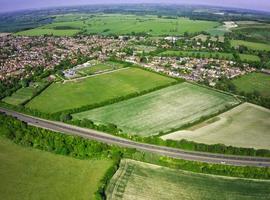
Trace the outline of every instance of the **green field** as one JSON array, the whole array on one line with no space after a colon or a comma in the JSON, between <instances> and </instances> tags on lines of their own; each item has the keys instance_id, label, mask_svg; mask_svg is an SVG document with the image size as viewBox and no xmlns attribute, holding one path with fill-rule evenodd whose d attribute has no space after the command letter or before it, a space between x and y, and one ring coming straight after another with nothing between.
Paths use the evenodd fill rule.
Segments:
<instances>
[{"instance_id":1,"label":"green field","mask_svg":"<svg viewBox=\"0 0 270 200\"><path fill-rule=\"evenodd\" d=\"M20 105L31 99L34 95L45 87L46 83L38 82L40 83L35 83L26 88L22 88L18 90L10 96L3 99L2 101L9 104L14 105Z\"/></svg>"},{"instance_id":2,"label":"green field","mask_svg":"<svg viewBox=\"0 0 270 200\"><path fill-rule=\"evenodd\" d=\"M73 36L80 32L80 30L74 29L66 29L60 30L50 29L43 27L45 28L37 28L24 31L23 31L16 33L16 35L23 36L40 36L45 35L62 36Z\"/></svg>"},{"instance_id":3,"label":"green field","mask_svg":"<svg viewBox=\"0 0 270 200\"><path fill-rule=\"evenodd\" d=\"M261 43L251 42L240 40L232 40L231 43L232 46L236 48L240 46L245 46L250 49L254 50L265 51L263 50L267 51L270 51L270 46L269 44Z\"/></svg>"},{"instance_id":4,"label":"green field","mask_svg":"<svg viewBox=\"0 0 270 200\"><path fill-rule=\"evenodd\" d=\"M233 32L237 35L243 35L246 37L245 41L256 42L270 44L270 25L256 22L254 23L250 22L252 23L246 23L240 24L239 28L234 29Z\"/></svg>"},{"instance_id":5,"label":"green field","mask_svg":"<svg viewBox=\"0 0 270 200\"><path fill-rule=\"evenodd\" d=\"M99 183L108 169L112 166L113 162L110 160L80 160L68 157L53 154L30 148L21 147L5 139L1 138L0 139L0 199L7 200L34 200L41 199L52 200L63 199L67 200L80 199L95 199L94 194L98 189Z\"/></svg>"},{"instance_id":6,"label":"green field","mask_svg":"<svg viewBox=\"0 0 270 200\"><path fill-rule=\"evenodd\" d=\"M173 128L177 128L185 124L198 120L203 116L207 116L222 110L226 107L239 103L234 97L202 87L187 83L182 83L138 97L103 107L73 115L74 119L81 119L86 118L98 122L109 123L113 123L119 126L125 133L132 134L137 134L143 136L155 135L162 131L169 131Z\"/></svg>"},{"instance_id":7,"label":"green field","mask_svg":"<svg viewBox=\"0 0 270 200\"><path fill-rule=\"evenodd\" d=\"M211 30L220 25L220 23L212 21L191 20L187 18L178 18L174 19L162 18L158 18L157 16L151 15L142 16L134 15L108 14L99 14L95 15L85 15L81 18L79 18L75 15L63 16L59 16L56 18L56 22L36 29L23 31L16 34L23 35L41 35L43 31L47 34L52 33L60 36L65 33L68 35L75 35L78 31L82 31L87 34L100 34L105 35L114 34L118 35L139 33L143 33L148 34L153 36L168 35L180 35L186 32L192 33L204 31Z\"/></svg>"},{"instance_id":8,"label":"green field","mask_svg":"<svg viewBox=\"0 0 270 200\"><path fill-rule=\"evenodd\" d=\"M228 146L242 147L260 149L270 149L270 131L270 110L249 103L245 103L229 111L207 121L203 123L193 127L188 130L179 131L162 137L163 139L167 139L178 140L185 139L201 143L210 144L224 144Z\"/></svg>"},{"instance_id":9,"label":"green field","mask_svg":"<svg viewBox=\"0 0 270 200\"><path fill-rule=\"evenodd\" d=\"M117 200L121 199L126 200L136 199L145 200L172 200L174 199L189 200L193 199L198 200L214 199L219 200L264 200L269 199L270 193L269 189L270 187L270 181L257 180L234 178L200 174L167 168L131 160L122 160L121 164L119 169L111 180L106 192L108 200Z\"/></svg>"},{"instance_id":10,"label":"green field","mask_svg":"<svg viewBox=\"0 0 270 200\"><path fill-rule=\"evenodd\" d=\"M251 93L255 91L259 92L262 96L270 98L270 76L269 74L259 73L251 73L246 75L245 75L232 80L232 82L236 87L237 91L240 92Z\"/></svg>"},{"instance_id":11,"label":"green field","mask_svg":"<svg viewBox=\"0 0 270 200\"><path fill-rule=\"evenodd\" d=\"M161 56L183 56L190 57L209 58L213 58L229 60L233 60L234 58L234 57L232 53L214 52L210 52L192 51L181 51L171 50L167 50L159 54ZM241 60L244 61L260 61L260 59L259 57L255 55L245 54L239 54Z\"/></svg>"},{"instance_id":12,"label":"green field","mask_svg":"<svg viewBox=\"0 0 270 200\"><path fill-rule=\"evenodd\" d=\"M54 113L60 111L77 108L88 105L91 105L104 102L115 98L145 91L161 86L171 83L175 82L176 80L169 78L137 68L130 68L123 70L96 76L75 81L66 83L54 83L38 96L29 102L26 106L30 108L39 110L46 113Z\"/></svg>"},{"instance_id":13,"label":"green field","mask_svg":"<svg viewBox=\"0 0 270 200\"><path fill-rule=\"evenodd\" d=\"M119 63L111 62L107 61L109 62L102 63L89 67L78 70L79 73L89 75L103 72L108 71L116 70L124 67L124 65Z\"/></svg>"}]
</instances>

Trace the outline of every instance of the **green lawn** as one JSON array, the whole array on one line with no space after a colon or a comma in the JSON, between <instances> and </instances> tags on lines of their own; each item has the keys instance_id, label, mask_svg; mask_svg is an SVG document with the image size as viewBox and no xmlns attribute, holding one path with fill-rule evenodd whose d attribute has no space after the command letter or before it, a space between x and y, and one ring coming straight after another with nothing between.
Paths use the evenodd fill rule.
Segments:
<instances>
[{"instance_id":1,"label":"green lawn","mask_svg":"<svg viewBox=\"0 0 270 200\"><path fill-rule=\"evenodd\" d=\"M263 43L251 42L240 40L233 40L232 39L231 44L233 47L246 46L248 48L253 50L270 51L270 45L268 44Z\"/></svg>"},{"instance_id":2,"label":"green lawn","mask_svg":"<svg viewBox=\"0 0 270 200\"><path fill-rule=\"evenodd\" d=\"M24 88L22 88L18 90L10 96L3 99L2 101L9 104L14 105L20 105L31 99L34 95L45 87L46 83L38 82L40 83L36 83L28 87Z\"/></svg>"},{"instance_id":3,"label":"green lawn","mask_svg":"<svg viewBox=\"0 0 270 200\"><path fill-rule=\"evenodd\" d=\"M42 93L29 102L26 106L30 108L39 110L46 113L52 113L56 112L70 109L79 108L83 106L95 104L107 101L116 98L148 90L171 83L175 82L176 80L140 69L136 68L127 69L84 79L66 83L54 83L49 87Z\"/></svg>"},{"instance_id":4,"label":"green lawn","mask_svg":"<svg viewBox=\"0 0 270 200\"><path fill-rule=\"evenodd\" d=\"M233 54L231 53L215 52L211 52L193 51L181 51L171 50L167 50L159 54L161 56L179 56L194 57L198 57L203 58L201 57L208 58L216 58L220 59L233 60L234 58ZM260 61L260 59L259 57L255 55L245 54L239 54L241 60L243 61L247 60L248 61Z\"/></svg>"},{"instance_id":5,"label":"green lawn","mask_svg":"<svg viewBox=\"0 0 270 200\"><path fill-rule=\"evenodd\" d=\"M186 32L192 33L204 31L211 30L220 25L220 23L212 21L195 20L191 20L187 18L175 18L177 19L158 18L157 16L151 15L142 16L136 15L107 14L100 14L92 15L84 15L82 19L77 17L76 15L58 16L56 19L57 22L35 29L24 31L17 33L20 35L39 35L52 32L56 35L62 36L60 35L64 34L60 31L65 31L68 35L72 35L78 32L78 30L84 31L87 34L100 34L105 35L114 34L118 35L140 33L145 33L153 36L168 35L180 35Z\"/></svg>"},{"instance_id":6,"label":"green lawn","mask_svg":"<svg viewBox=\"0 0 270 200\"><path fill-rule=\"evenodd\" d=\"M228 146L242 147L260 149L270 149L270 131L270 110L251 104L245 103L231 110L216 117L196 126L191 128L188 130L179 131L162 137L163 139L167 139L178 140L185 139L201 143L210 144L224 144Z\"/></svg>"},{"instance_id":7,"label":"green lawn","mask_svg":"<svg viewBox=\"0 0 270 200\"><path fill-rule=\"evenodd\" d=\"M79 113L72 115L76 119L81 119L86 118L94 121L106 123L113 123L119 126L125 133L132 134L137 134L142 136L146 136L158 134L161 131L169 131L173 128L178 128L183 125L198 120L203 116L207 116L222 110L227 106L231 106L239 102L234 97L208 89L188 83L183 83L172 86L135 98L85 112Z\"/></svg>"},{"instance_id":8,"label":"green lawn","mask_svg":"<svg viewBox=\"0 0 270 200\"><path fill-rule=\"evenodd\" d=\"M262 73L251 73L246 75L245 75L232 80L232 83L236 85L237 91L241 92L250 93L255 92L253 91L258 91L262 96L270 98L270 75Z\"/></svg>"},{"instance_id":9,"label":"green lawn","mask_svg":"<svg viewBox=\"0 0 270 200\"><path fill-rule=\"evenodd\" d=\"M70 200L79 199L84 200L95 199L94 194L97 190L100 182L106 172L113 163L111 160L80 160L69 157L62 156L30 148L22 147L0 137L0 199L7 200L35 200L39 199L54 200Z\"/></svg>"},{"instance_id":10,"label":"green lawn","mask_svg":"<svg viewBox=\"0 0 270 200\"><path fill-rule=\"evenodd\" d=\"M121 164L119 169L111 180L108 188L107 189L107 200L116 200L120 199L127 200L133 199L148 200L171 200L175 199L188 200L194 199L195 200L204 200L208 199L223 200L264 200L269 199L270 193L270 181L268 181L234 178L200 174L167 168L131 160L122 160Z\"/></svg>"}]
</instances>

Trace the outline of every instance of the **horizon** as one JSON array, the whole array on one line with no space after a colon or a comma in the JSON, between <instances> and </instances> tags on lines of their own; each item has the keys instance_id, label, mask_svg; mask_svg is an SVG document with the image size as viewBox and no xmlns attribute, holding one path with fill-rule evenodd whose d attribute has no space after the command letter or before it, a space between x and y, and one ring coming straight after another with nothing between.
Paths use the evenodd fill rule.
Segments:
<instances>
[{"instance_id":1,"label":"horizon","mask_svg":"<svg viewBox=\"0 0 270 200\"><path fill-rule=\"evenodd\" d=\"M189 0L191 1L183 0L174 1L172 0L167 1L161 0L157 1L151 0L132 0L127 3L122 0L115 1L109 0L103 0L99 1L95 0L90 2L87 0L79 0L75 2L70 0L66 1L62 0L56 2L51 0L41 1L43 2L37 2L33 0L28 0L24 1L24 3L19 0L3 0L2 5L0 8L0 13L15 12L19 11L32 10L47 9L57 7L69 7L87 5L99 5L122 4L166 4L170 5L176 4L180 5L203 6L222 7L227 8L244 9L258 11L270 12L270 3L266 0L260 0L261 3L259 5L251 0L240 0L236 2L232 0L228 0L225 4L220 0L204 0L199 2L195 0ZM14 8L14 4L17 4L16 8Z\"/></svg>"}]
</instances>

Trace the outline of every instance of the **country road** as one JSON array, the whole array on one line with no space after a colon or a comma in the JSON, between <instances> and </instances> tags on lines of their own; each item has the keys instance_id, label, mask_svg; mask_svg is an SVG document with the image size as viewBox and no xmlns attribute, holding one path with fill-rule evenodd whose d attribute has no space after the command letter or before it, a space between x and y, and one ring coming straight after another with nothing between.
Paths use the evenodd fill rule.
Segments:
<instances>
[{"instance_id":1,"label":"country road","mask_svg":"<svg viewBox=\"0 0 270 200\"><path fill-rule=\"evenodd\" d=\"M232 165L239 166L247 166L270 167L270 158L239 156L216 154L201 152L190 151L178 149L173 148L142 143L137 142L108 134L89 129L82 128L75 126L59 122L47 120L27 115L10 110L2 108L0 108L0 112L17 118L18 119L29 124L46 129L67 134L80 136L89 139L98 141L109 144L116 145L123 147L134 148L141 151L154 153L174 158L211 163L215 163Z\"/></svg>"}]
</instances>

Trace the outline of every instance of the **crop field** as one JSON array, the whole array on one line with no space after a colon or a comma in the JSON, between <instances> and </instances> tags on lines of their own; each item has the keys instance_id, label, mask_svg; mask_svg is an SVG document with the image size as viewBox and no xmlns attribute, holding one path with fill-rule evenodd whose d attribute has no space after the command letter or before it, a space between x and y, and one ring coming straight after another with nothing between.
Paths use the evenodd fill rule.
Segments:
<instances>
[{"instance_id":1,"label":"crop field","mask_svg":"<svg viewBox=\"0 0 270 200\"><path fill-rule=\"evenodd\" d=\"M24 88L22 88L18 90L9 97L4 98L2 101L9 104L14 105L20 105L31 99L35 94L45 87L45 83L43 83L39 82L41 83L36 83L28 87Z\"/></svg>"},{"instance_id":2,"label":"crop field","mask_svg":"<svg viewBox=\"0 0 270 200\"><path fill-rule=\"evenodd\" d=\"M146 136L155 135L163 131L169 131L174 128L178 128L188 123L193 122L201 118L201 117L210 115L233 105L238 104L238 102L234 97L202 87L187 83L181 83L138 97L96 109L72 115L76 119L81 119L86 118L97 122L108 123L113 123L119 126L125 133Z\"/></svg>"},{"instance_id":3,"label":"crop field","mask_svg":"<svg viewBox=\"0 0 270 200\"><path fill-rule=\"evenodd\" d=\"M159 18L156 16L149 15L145 16L132 15L110 14L98 14L96 15L91 15L85 16L85 15L81 18L76 17L76 15L70 16L59 16L54 23L35 29L31 30L24 31L17 33L20 35L39 35L53 33L60 36L64 34L64 32L69 35L73 35L80 31L82 31L87 34L97 34L108 35L113 34L120 35L124 34L143 33L148 34L153 36L168 35L176 35L183 34L186 32L192 33L210 30L220 25L218 22L211 21L191 20L187 18L177 18L173 19L163 18Z\"/></svg>"},{"instance_id":4,"label":"crop field","mask_svg":"<svg viewBox=\"0 0 270 200\"><path fill-rule=\"evenodd\" d=\"M270 110L249 103L245 103L229 111L211 119L205 122L193 127L187 130L180 131L163 136L162 138L165 139L179 140L184 139L201 143L210 144L222 144L229 145L237 147L242 147L260 149L270 149L270 131Z\"/></svg>"},{"instance_id":5,"label":"crop field","mask_svg":"<svg viewBox=\"0 0 270 200\"><path fill-rule=\"evenodd\" d=\"M129 69L122 70L87 78L79 80L66 83L54 83L39 95L29 102L26 106L30 108L39 110L45 113L54 113L60 111L77 108L88 105L98 104L116 98L128 95L145 91L175 82L176 80L137 68L127 68Z\"/></svg>"},{"instance_id":6,"label":"crop field","mask_svg":"<svg viewBox=\"0 0 270 200\"><path fill-rule=\"evenodd\" d=\"M267 181L235 178L219 176L201 174L162 167L155 165L129 160L122 160L119 169L111 180L106 192L108 200L131 200L135 199L146 200L167 200L176 199L187 200L194 199L198 200L205 199L216 199L223 200L227 199L234 200L259 200L268 199L270 194L269 188L270 186L270 181Z\"/></svg>"},{"instance_id":7,"label":"crop field","mask_svg":"<svg viewBox=\"0 0 270 200\"><path fill-rule=\"evenodd\" d=\"M241 92L250 93L254 92L255 91L259 92L262 96L270 98L270 76L269 74L259 73L252 73L245 75L232 80L232 82L236 87L237 91Z\"/></svg>"},{"instance_id":8,"label":"crop field","mask_svg":"<svg viewBox=\"0 0 270 200\"><path fill-rule=\"evenodd\" d=\"M232 39L231 44L233 47L245 46L250 49L255 50L259 50L264 51L262 50L269 51L270 51L270 45L268 44L262 43L250 42L242 40L233 40Z\"/></svg>"},{"instance_id":9,"label":"crop field","mask_svg":"<svg viewBox=\"0 0 270 200\"><path fill-rule=\"evenodd\" d=\"M98 190L99 183L107 171L112 166L113 161L104 159L94 160L80 160L69 157L57 155L50 153L30 148L26 148L15 144L8 140L1 138L0 139L0 199L7 200L15 200L44 199L48 200L63 199L67 200L80 199L95 199L94 193Z\"/></svg>"},{"instance_id":10,"label":"crop field","mask_svg":"<svg viewBox=\"0 0 270 200\"><path fill-rule=\"evenodd\" d=\"M89 67L78 70L79 73L89 75L98 73L108 71L116 70L124 67L124 65L119 63L113 62L108 62L110 61L103 63L102 63Z\"/></svg>"}]
</instances>

